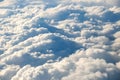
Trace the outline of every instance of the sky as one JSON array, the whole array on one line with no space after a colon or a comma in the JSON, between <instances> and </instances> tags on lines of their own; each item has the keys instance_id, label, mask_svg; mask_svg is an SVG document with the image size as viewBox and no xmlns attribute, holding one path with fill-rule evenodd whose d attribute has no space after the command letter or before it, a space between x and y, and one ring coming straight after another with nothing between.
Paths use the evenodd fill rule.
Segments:
<instances>
[{"instance_id":1,"label":"sky","mask_svg":"<svg viewBox=\"0 0 120 80\"><path fill-rule=\"evenodd\" d=\"M120 80L120 4L120 0L0 0L0 80Z\"/></svg>"}]
</instances>

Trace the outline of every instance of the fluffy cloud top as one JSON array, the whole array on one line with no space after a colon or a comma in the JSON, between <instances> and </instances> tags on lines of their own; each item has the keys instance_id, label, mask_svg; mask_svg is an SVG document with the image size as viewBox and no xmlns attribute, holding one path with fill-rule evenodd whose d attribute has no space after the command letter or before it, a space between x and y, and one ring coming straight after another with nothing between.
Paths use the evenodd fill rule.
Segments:
<instances>
[{"instance_id":1,"label":"fluffy cloud top","mask_svg":"<svg viewBox=\"0 0 120 80\"><path fill-rule=\"evenodd\" d=\"M50 0L52 1L46 0L0 0L0 80L74 80L120 80L120 40L120 0L74 0Z\"/></svg>"}]
</instances>

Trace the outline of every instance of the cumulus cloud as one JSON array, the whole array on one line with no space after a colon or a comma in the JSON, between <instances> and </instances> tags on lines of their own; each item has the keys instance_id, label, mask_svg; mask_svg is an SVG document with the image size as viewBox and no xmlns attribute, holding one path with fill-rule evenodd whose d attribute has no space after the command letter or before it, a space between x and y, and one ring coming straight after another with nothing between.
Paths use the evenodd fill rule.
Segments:
<instances>
[{"instance_id":1,"label":"cumulus cloud","mask_svg":"<svg viewBox=\"0 0 120 80\"><path fill-rule=\"evenodd\" d=\"M35 79L35 80L39 79L44 80L44 79L49 80L69 80L67 79L73 80L73 79L77 80L81 79L88 80L94 79L92 80L103 80L110 79L110 80L114 79L119 80L120 76L119 78L119 72L120 74L119 70L114 64L108 63L105 62L104 59L96 59L88 58L84 56L83 57L84 53L85 52L79 52L73 55L68 58L66 58L63 60L62 61L49 64L45 64L41 66L37 67L32 67L28 65L27 65L17 72L16 76L13 77L12 80L24 80L24 79L28 80ZM118 63L117 65L119 65ZM30 74L27 74L28 73ZM33 74L35 75L32 75Z\"/></svg>"},{"instance_id":2,"label":"cumulus cloud","mask_svg":"<svg viewBox=\"0 0 120 80\"><path fill-rule=\"evenodd\" d=\"M0 79L3 80L10 80L16 73L18 71L20 67L16 65L6 65L8 66L3 67L1 71L0 69Z\"/></svg>"},{"instance_id":3,"label":"cumulus cloud","mask_svg":"<svg viewBox=\"0 0 120 80\"><path fill-rule=\"evenodd\" d=\"M0 0L0 80L74 80L115 80L119 80L120 78L119 73L120 75L120 26L120 0L74 0L69 1L69 0L38 0L32 1L34 0Z\"/></svg>"},{"instance_id":4,"label":"cumulus cloud","mask_svg":"<svg viewBox=\"0 0 120 80\"><path fill-rule=\"evenodd\" d=\"M120 0L106 0L107 3L113 6L120 6L119 3L120 5Z\"/></svg>"}]
</instances>

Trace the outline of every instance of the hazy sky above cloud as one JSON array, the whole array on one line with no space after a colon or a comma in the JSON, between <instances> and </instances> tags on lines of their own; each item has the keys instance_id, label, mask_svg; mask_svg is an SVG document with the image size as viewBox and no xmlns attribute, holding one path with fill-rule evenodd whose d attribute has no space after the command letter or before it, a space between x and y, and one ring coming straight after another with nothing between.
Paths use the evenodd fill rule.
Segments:
<instances>
[{"instance_id":1,"label":"hazy sky above cloud","mask_svg":"<svg viewBox=\"0 0 120 80\"><path fill-rule=\"evenodd\" d=\"M0 0L0 80L74 80L109 80L120 80L120 23L120 0L62 0L50 0L52 1L46 0Z\"/></svg>"}]
</instances>

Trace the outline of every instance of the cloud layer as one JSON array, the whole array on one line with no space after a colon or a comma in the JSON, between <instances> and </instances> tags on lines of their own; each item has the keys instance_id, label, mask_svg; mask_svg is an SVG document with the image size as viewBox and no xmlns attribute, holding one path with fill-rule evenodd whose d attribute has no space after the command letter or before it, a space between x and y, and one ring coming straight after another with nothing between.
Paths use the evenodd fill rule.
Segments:
<instances>
[{"instance_id":1,"label":"cloud layer","mask_svg":"<svg viewBox=\"0 0 120 80\"><path fill-rule=\"evenodd\" d=\"M120 0L95 0L97 1L91 0L62 0L31 0L0 0L0 80L74 80L115 80L120 80L120 75L119 77L120 71L120 10L119 3L120 5Z\"/></svg>"}]
</instances>

